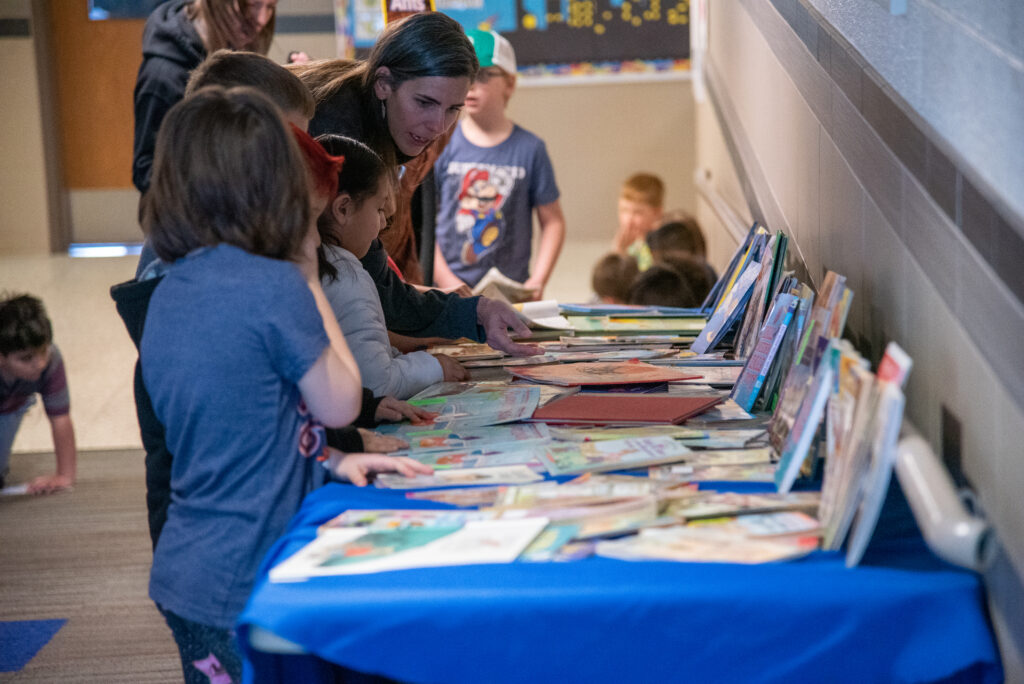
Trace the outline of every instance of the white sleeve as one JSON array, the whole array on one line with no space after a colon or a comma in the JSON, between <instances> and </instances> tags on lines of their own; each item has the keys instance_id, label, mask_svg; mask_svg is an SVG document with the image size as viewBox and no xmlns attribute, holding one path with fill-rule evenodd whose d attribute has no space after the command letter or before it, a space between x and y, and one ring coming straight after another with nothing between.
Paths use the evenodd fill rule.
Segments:
<instances>
[{"instance_id":1,"label":"white sleeve","mask_svg":"<svg viewBox=\"0 0 1024 684\"><path fill-rule=\"evenodd\" d=\"M393 396L400 399L408 398L430 385L443 380L443 370L438 360L425 351L395 356L388 337L383 314L376 288L369 276L359 265L343 264L339 264L338 279L324 283L324 290L336 318L359 368L363 384L377 396Z\"/></svg>"}]
</instances>

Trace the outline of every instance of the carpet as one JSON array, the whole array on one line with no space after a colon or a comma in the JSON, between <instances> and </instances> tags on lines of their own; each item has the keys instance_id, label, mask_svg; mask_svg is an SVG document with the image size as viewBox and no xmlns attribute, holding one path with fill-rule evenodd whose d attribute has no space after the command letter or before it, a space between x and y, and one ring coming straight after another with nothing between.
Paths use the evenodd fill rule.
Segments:
<instances>
[{"instance_id":1,"label":"carpet","mask_svg":"<svg viewBox=\"0 0 1024 684\"><path fill-rule=\"evenodd\" d=\"M46 620L6 621L0 622L0 672L12 672L20 670L32 659L41 648L47 644L62 626L66 623L66 619Z\"/></svg>"}]
</instances>

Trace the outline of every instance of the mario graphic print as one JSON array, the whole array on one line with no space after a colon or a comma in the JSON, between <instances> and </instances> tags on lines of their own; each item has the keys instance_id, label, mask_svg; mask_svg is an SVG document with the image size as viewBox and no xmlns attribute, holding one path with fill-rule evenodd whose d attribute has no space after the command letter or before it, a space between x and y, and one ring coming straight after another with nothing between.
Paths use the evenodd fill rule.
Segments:
<instances>
[{"instance_id":1,"label":"mario graphic print","mask_svg":"<svg viewBox=\"0 0 1024 684\"><path fill-rule=\"evenodd\" d=\"M461 261L468 266L474 264L486 253L497 245L507 229L501 209L505 199L509 196L515 181L511 175L496 174L485 168L471 168L463 175L458 200L459 205L455 220L456 233L462 238Z\"/></svg>"}]
</instances>

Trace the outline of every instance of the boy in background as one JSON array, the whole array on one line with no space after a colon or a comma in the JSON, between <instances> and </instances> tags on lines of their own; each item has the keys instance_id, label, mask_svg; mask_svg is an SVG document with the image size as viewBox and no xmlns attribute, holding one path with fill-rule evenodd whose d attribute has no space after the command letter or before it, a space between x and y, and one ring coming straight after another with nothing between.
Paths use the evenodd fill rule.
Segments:
<instances>
[{"instance_id":1,"label":"boy in background","mask_svg":"<svg viewBox=\"0 0 1024 684\"><path fill-rule=\"evenodd\" d=\"M634 258L625 254L613 252L605 255L595 264L592 274L592 288L599 302L606 304L628 304L630 289L639 272Z\"/></svg>"},{"instance_id":2,"label":"boy in background","mask_svg":"<svg viewBox=\"0 0 1024 684\"><path fill-rule=\"evenodd\" d=\"M52 326L41 301L29 295L3 296L0 302L0 489L4 486L14 439L24 415L35 402L35 394L41 395L52 433L57 466L55 474L35 478L26 485L29 494L44 494L70 488L75 481L77 457L73 425L70 416L70 402L64 366L60 352L52 342Z\"/></svg>"},{"instance_id":3,"label":"boy in background","mask_svg":"<svg viewBox=\"0 0 1024 684\"><path fill-rule=\"evenodd\" d=\"M481 67L467 97L463 117L434 167L438 188L438 210L435 252L434 281L442 289L476 284L492 266L504 274L533 290L535 299L540 299L564 242L565 226L553 169L543 140L512 122L506 115L506 107L515 87L516 62L511 43L492 31L468 31ZM534 270L531 274L532 215L535 210L540 224L540 243Z\"/></svg>"},{"instance_id":4,"label":"boy in background","mask_svg":"<svg viewBox=\"0 0 1024 684\"><path fill-rule=\"evenodd\" d=\"M646 236L657 226L663 214L664 184L658 176L648 173L637 173L627 179L622 186L618 202L618 231L613 242L613 251L628 254L637 259L639 269L643 271L651 265L652 259L645 241Z\"/></svg>"}]
</instances>

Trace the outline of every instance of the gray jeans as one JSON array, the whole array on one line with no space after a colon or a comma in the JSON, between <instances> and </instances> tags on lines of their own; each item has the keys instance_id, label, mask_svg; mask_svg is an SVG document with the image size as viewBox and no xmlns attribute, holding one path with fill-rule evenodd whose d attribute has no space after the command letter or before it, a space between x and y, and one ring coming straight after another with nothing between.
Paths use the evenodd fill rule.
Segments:
<instances>
[{"instance_id":1,"label":"gray jeans","mask_svg":"<svg viewBox=\"0 0 1024 684\"><path fill-rule=\"evenodd\" d=\"M9 461L15 437L24 415L36 402L36 398L33 394L28 400L25 405L11 413L0 414L0 478L6 477Z\"/></svg>"}]
</instances>

